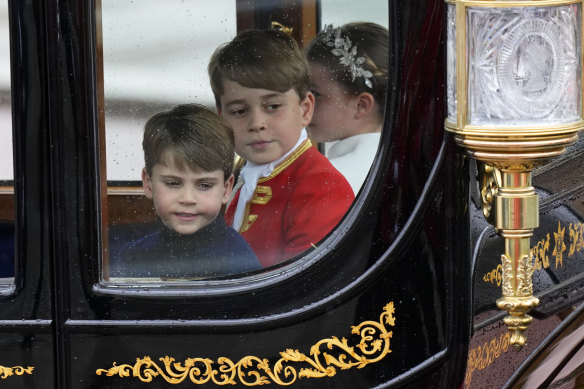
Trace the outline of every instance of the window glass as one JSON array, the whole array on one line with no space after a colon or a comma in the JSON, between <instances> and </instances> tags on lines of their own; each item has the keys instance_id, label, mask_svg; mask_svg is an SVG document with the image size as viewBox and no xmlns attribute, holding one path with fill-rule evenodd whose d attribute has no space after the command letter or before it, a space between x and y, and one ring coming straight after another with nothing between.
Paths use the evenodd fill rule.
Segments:
<instances>
[{"instance_id":1,"label":"window glass","mask_svg":"<svg viewBox=\"0 0 584 389\"><path fill-rule=\"evenodd\" d=\"M106 228L103 235L107 238L104 252L103 277L109 280L110 262L113 266L118 252L127 244L147 235L158 228L152 202L143 195L141 173L144 166L144 154L142 150L142 141L144 126L148 118L156 113L170 109L176 105L196 102L214 110L215 105L206 70L208 61L216 47L232 38L236 33L235 0L208 1L176 0L161 2L157 0L102 0L97 9L98 46L102 52L103 94L100 101L104 114L106 148L107 202L104 208ZM147 273L145 277L151 280Z\"/></svg>"},{"instance_id":2,"label":"window glass","mask_svg":"<svg viewBox=\"0 0 584 389\"><path fill-rule=\"evenodd\" d=\"M388 1L370 0L355 1L351 0L321 0L321 23L323 26L329 24L337 26L356 21L366 21L378 24L388 28Z\"/></svg>"},{"instance_id":3,"label":"window glass","mask_svg":"<svg viewBox=\"0 0 584 389\"><path fill-rule=\"evenodd\" d=\"M209 172L195 169L183 158L167 151L160 155L152 170L143 170L145 164L142 144L145 127L152 126L151 140L162 132L162 124L147 120L157 113L170 110L178 105L197 103L216 113L217 108L207 71L209 61L217 46L232 40L239 30L250 28L266 28L266 17L285 26L294 26L292 34L300 43L301 53L315 34L317 7L321 6L321 23L338 26L356 20L370 20L387 26L387 4L383 1L360 2L358 7L347 1L341 4L332 1L297 3L289 0L279 16L271 7L280 6L259 2L176 0L161 2L157 0L101 0L97 5L98 72L104 78L99 98L102 117L100 122L105 148L101 155L107 190L107 202L103 204L104 240L104 257L101 268L103 280L115 283L205 279L243 274L271 266L256 248L279 244L272 239L256 239L255 246L245 233L256 220L261 220L267 235L280 227L268 227L268 218L255 215L253 209L227 209L227 221L240 218L239 228L218 239L217 230L192 233L181 229L180 223L187 224L208 216L176 208L157 197L156 193L178 193L192 181L192 191L205 192L196 201L202 204L213 192L223 206L220 211L215 204L207 208L219 212L217 219L223 220L224 204L232 200L222 198L238 180L214 175L217 170ZM239 96L256 97L237 82L233 82L222 96L231 98L229 105L219 105L222 114L235 131L235 152L249 161L261 164L292 158L283 152L267 161L253 160L251 154L245 154L243 138L238 133L239 118L253 109L232 106L231 102L243 100ZM213 256L221 256L227 251L240 253L236 266L228 265L231 270L224 272L219 260L199 261L194 273L184 269L193 266L193 260L183 258L189 250L197 250L213 241L224 249L220 255L213 251ZM251 204L266 204L279 196L276 185L263 184L256 180L257 186L250 191ZM356 192L339 172L343 183L334 195L343 199L343 209L322 236L338 222L349 208ZM290 95L282 94L276 102L261 103L262 108L276 109L297 96L293 90ZM308 137L313 138L312 123L303 117ZM285 139L286 144L303 150L295 139ZM375 154L379 139L378 133L372 145L371 160ZM305 249L313 249L321 238L311 240ZM208 145L209 158L221 152ZM366 74L357 81L366 83L374 79ZM383 115L383 102L374 107ZM182 204L187 200L177 197L175 204ZM370 167L369 163L364 169L363 180ZM251 149L262 149L263 145L253 145ZM150 260L152 256L158 259L154 265ZM282 214L277 210L271 210L271 214ZM319 139L311 139L313 143L321 143ZM234 97L229 94L234 91L238 94Z\"/></svg>"},{"instance_id":4,"label":"window glass","mask_svg":"<svg viewBox=\"0 0 584 389\"><path fill-rule=\"evenodd\" d=\"M0 288L4 288L12 284L14 272L14 220L13 157L11 99L10 64L10 49L7 0L0 0Z\"/></svg>"},{"instance_id":5,"label":"window glass","mask_svg":"<svg viewBox=\"0 0 584 389\"><path fill-rule=\"evenodd\" d=\"M235 13L235 0L212 1L174 0L162 2L158 0L101 0L102 21L103 70L105 101L105 121L107 148L107 180L125 182L139 180L144 161L141 146L143 127L146 119L155 113L182 103L197 102L211 107L215 106L206 71L208 60L216 47L232 38L236 32Z\"/></svg>"}]
</instances>

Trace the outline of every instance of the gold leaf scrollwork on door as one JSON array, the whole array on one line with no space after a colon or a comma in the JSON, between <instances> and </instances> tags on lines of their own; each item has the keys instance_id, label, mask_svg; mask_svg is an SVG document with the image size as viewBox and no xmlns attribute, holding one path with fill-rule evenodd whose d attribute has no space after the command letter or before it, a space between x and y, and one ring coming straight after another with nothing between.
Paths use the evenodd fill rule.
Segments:
<instances>
[{"instance_id":1,"label":"gold leaf scrollwork on door","mask_svg":"<svg viewBox=\"0 0 584 389\"><path fill-rule=\"evenodd\" d=\"M464 384L464 388L470 388L470 385L473 373L477 370L481 371L487 368L504 353L506 353L510 344L510 335L509 331L506 331L497 338L494 338L490 341L469 350L467 363L467 367Z\"/></svg>"},{"instance_id":2,"label":"gold leaf scrollwork on door","mask_svg":"<svg viewBox=\"0 0 584 389\"><path fill-rule=\"evenodd\" d=\"M490 272L485 274L483 277L483 281L487 283L489 282L492 284L496 283L497 286L501 286L502 280L502 266L500 263L497 267Z\"/></svg>"},{"instance_id":3,"label":"gold leaf scrollwork on door","mask_svg":"<svg viewBox=\"0 0 584 389\"><path fill-rule=\"evenodd\" d=\"M32 370L33 372L34 367L30 367L25 368L21 366L7 367L5 367L0 365L0 379L5 379L11 376L16 375L22 375L26 373L27 374L32 375Z\"/></svg>"},{"instance_id":4,"label":"gold leaf scrollwork on door","mask_svg":"<svg viewBox=\"0 0 584 389\"><path fill-rule=\"evenodd\" d=\"M114 362L110 369L96 369L96 375L133 377L145 382L151 382L154 378L159 376L169 383L178 384L189 378L194 384L203 384L211 381L218 385L235 384L239 383L249 386L253 386L274 383L284 386L292 384L299 378L318 378L335 376L338 367L342 370L354 368L361 368L381 360L391 352L390 343L393 333L385 326L395 326L394 306L392 301L385 306L378 322L366 321L352 327L352 334L362 337L358 343L352 347L345 338L332 337L321 340L311 347L309 356L295 349L288 349L280 353L281 358L272 366L268 359L248 355L236 362L226 357L219 357L216 362L208 358L187 358L184 363L176 362L174 358L167 356L159 359L162 363L161 367L148 356L137 358L134 365L127 364L119 365Z\"/></svg>"},{"instance_id":5,"label":"gold leaf scrollwork on door","mask_svg":"<svg viewBox=\"0 0 584 389\"><path fill-rule=\"evenodd\" d=\"M555 269L563 267L567 261L577 260L577 258L584 249L584 223L574 223L570 222L567 227L558 220L558 225L557 232L548 233L531 248L533 258L528 260L533 261L531 271L533 272L551 268L550 259L555 258ZM483 275L483 282L488 283L501 285L501 279L502 265L498 265L498 267ZM550 242L553 234L555 243Z\"/></svg>"}]
</instances>

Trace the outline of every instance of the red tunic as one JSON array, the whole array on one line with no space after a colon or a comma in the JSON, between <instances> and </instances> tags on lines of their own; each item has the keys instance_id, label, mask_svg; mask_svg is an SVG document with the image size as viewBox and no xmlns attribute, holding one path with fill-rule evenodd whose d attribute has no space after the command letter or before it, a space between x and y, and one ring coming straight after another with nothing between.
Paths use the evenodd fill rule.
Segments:
<instances>
[{"instance_id":1,"label":"red tunic","mask_svg":"<svg viewBox=\"0 0 584 389\"><path fill-rule=\"evenodd\" d=\"M246 207L240 232L251 247L264 267L271 266L294 256L315 245L331 231L343 217L349 208L354 198L353 191L347 181L311 143L307 140L275 168L270 176L259 179L257 186L251 200ZM232 225L240 192L239 190L226 211L225 218L228 225Z\"/></svg>"}]
</instances>

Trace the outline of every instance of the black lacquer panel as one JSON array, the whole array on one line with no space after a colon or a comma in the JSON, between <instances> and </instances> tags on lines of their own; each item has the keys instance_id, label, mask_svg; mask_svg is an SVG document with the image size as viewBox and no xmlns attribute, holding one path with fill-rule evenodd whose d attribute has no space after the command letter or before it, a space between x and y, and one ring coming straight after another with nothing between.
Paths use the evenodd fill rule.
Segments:
<instances>
[{"instance_id":1,"label":"black lacquer panel","mask_svg":"<svg viewBox=\"0 0 584 389\"><path fill-rule=\"evenodd\" d=\"M351 327L367 321L378 321L385 306L392 301L395 310L389 354L378 362L337 372L333 377L299 378L293 387L374 387L379 386L458 387L463 379L470 325L470 279L468 207L468 161L444 132L444 5L442 1L389 1L392 69L380 157L372 169L374 176L336 232L321 247L289 267L293 270L246 281L228 281L214 286L200 283L182 288L113 288L98 284L101 242L96 82L95 17L92 2L63 1L39 3L11 2L15 51L15 135L18 208L18 273L16 293L0 301L3 354L19 356L23 363L36 364L33 375L10 377L10 385L46 383L45 387L74 388L157 387L163 384L162 376L147 384L134 377L97 375L96 370L136 362L136 358L151 357L154 362L167 355L184 364L187 358L228 358L234 362L251 355L275 363L288 348L310 355L310 348L320 340L345 337L352 347L359 339L351 334ZM23 331L32 337L30 342L12 340ZM41 328L16 320L46 320ZM50 354L53 364L37 362Z\"/></svg>"}]
</instances>

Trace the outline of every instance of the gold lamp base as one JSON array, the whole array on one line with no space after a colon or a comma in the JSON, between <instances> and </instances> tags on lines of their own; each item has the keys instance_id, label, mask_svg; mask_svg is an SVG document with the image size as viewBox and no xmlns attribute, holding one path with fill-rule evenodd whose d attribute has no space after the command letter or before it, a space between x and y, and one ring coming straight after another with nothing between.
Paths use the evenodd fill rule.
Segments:
<instances>
[{"instance_id":1,"label":"gold lamp base","mask_svg":"<svg viewBox=\"0 0 584 389\"><path fill-rule=\"evenodd\" d=\"M497 307L510 313L503 320L503 321L511 333L510 343L518 352L526 344L527 340L524 334L524 332L534 319L525 313L539 305L539 299L533 296L526 297L502 297L497 300Z\"/></svg>"},{"instance_id":2,"label":"gold lamp base","mask_svg":"<svg viewBox=\"0 0 584 389\"><path fill-rule=\"evenodd\" d=\"M577 131L581 129L583 123L554 129L514 129L508 132L505 137L488 131L478 131L471 127L459 129L447 122L446 129L454 133L456 142L466 150L470 156L488 165L490 170L496 169L495 182L489 189L492 209L485 215L494 225L498 233L505 241L505 253L501 256L502 266L502 297L497 300L497 307L510 313L503 320L511 333L510 343L518 351L528 342L524 334L533 319L527 313L539 304L539 299L533 295L533 262L530 240L534 229L539 226L539 199L531 180L531 173L533 169L564 153L566 147L574 143L578 138Z\"/></svg>"}]
</instances>

